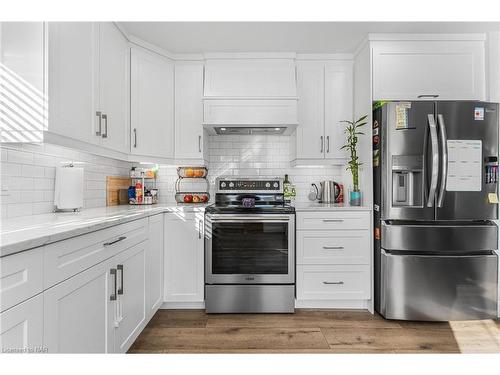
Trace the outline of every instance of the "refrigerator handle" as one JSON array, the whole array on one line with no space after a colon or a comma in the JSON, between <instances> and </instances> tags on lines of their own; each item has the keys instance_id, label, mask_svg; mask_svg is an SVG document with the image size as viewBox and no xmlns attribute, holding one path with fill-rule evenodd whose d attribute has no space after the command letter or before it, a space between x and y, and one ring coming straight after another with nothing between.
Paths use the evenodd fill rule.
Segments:
<instances>
[{"instance_id":1,"label":"refrigerator handle","mask_svg":"<svg viewBox=\"0 0 500 375\"><path fill-rule=\"evenodd\" d=\"M431 140L432 161L431 178L429 191L427 203L427 207L433 207L434 203L437 185L438 179L439 157L438 143L438 139L436 125L433 114L428 114L428 123L430 132Z\"/></svg>"},{"instance_id":2,"label":"refrigerator handle","mask_svg":"<svg viewBox=\"0 0 500 375\"><path fill-rule=\"evenodd\" d=\"M439 113L437 119L438 119L440 138L442 147L441 162L441 171L440 186L438 198L437 203L437 207L442 207L444 199L447 177L448 157L446 128L443 115Z\"/></svg>"}]
</instances>

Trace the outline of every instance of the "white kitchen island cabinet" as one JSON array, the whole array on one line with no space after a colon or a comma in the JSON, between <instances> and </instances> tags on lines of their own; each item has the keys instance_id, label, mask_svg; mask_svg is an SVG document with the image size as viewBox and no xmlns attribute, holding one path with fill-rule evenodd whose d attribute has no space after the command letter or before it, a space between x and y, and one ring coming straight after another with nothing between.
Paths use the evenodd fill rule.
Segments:
<instances>
[{"instance_id":1,"label":"white kitchen island cabinet","mask_svg":"<svg viewBox=\"0 0 500 375\"><path fill-rule=\"evenodd\" d=\"M172 213L166 214L165 235L165 300L167 308L198 308L203 307L204 299L204 222L203 213L194 213L179 215Z\"/></svg>"}]
</instances>

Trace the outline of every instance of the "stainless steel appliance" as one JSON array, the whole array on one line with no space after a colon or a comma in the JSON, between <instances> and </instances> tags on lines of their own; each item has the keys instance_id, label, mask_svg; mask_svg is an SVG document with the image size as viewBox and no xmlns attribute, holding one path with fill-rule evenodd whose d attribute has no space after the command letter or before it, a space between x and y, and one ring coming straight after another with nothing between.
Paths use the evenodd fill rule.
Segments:
<instances>
[{"instance_id":1,"label":"stainless steel appliance","mask_svg":"<svg viewBox=\"0 0 500 375\"><path fill-rule=\"evenodd\" d=\"M341 190L340 185L334 181L330 180L320 181L320 189L318 189L317 185L313 183L314 184L310 184L315 187L316 191L316 199L318 199L320 203L336 203L339 197Z\"/></svg>"},{"instance_id":2,"label":"stainless steel appliance","mask_svg":"<svg viewBox=\"0 0 500 375\"><path fill-rule=\"evenodd\" d=\"M373 147L375 234L375 307L380 314L389 319L444 321L493 318L497 315L498 258L494 251L497 247L498 228L494 222L498 217L497 191L498 169L498 104L481 102L422 101L408 102L387 102L373 112Z\"/></svg>"},{"instance_id":3,"label":"stainless steel appliance","mask_svg":"<svg viewBox=\"0 0 500 375\"><path fill-rule=\"evenodd\" d=\"M282 178L255 178L223 177L216 180L215 204L206 208L205 215L205 305L207 313L289 313L294 311L295 287L295 212L293 207L284 204L283 183Z\"/></svg>"}]
</instances>

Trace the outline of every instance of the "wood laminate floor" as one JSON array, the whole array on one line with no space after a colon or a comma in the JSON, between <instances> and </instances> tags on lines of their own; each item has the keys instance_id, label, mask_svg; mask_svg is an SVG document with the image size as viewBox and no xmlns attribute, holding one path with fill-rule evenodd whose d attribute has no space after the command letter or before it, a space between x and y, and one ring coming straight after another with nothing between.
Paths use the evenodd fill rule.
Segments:
<instances>
[{"instance_id":1,"label":"wood laminate floor","mask_svg":"<svg viewBox=\"0 0 500 375\"><path fill-rule=\"evenodd\" d=\"M297 310L295 314L207 314L202 310L159 310L131 347L128 353L500 353L500 320L491 320L436 323L389 321L365 311L331 310Z\"/></svg>"}]
</instances>

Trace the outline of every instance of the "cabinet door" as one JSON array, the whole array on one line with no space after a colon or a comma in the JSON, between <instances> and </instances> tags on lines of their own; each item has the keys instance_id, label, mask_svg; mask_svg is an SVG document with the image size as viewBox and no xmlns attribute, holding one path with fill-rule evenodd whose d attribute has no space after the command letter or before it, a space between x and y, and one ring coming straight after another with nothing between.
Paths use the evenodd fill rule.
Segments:
<instances>
[{"instance_id":1,"label":"cabinet door","mask_svg":"<svg viewBox=\"0 0 500 375\"><path fill-rule=\"evenodd\" d=\"M485 100L485 78L484 41L394 41L392 42L375 42L372 49L373 63L373 100L415 100L419 99L440 100Z\"/></svg>"},{"instance_id":2,"label":"cabinet door","mask_svg":"<svg viewBox=\"0 0 500 375\"><path fill-rule=\"evenodd\" d=\"M170 158L174 158L174 66L170 60L158 55L133 46L131 50L131 150L133 154Z\"/></svg>"},{"instance_id":3,"label":"cabinet door","mask_svg":"<svg viewBox=\"0 0 500 375\"><path fill-rule=\"evenodd\" d=\"M40 294L24 302L7 310L0 314L0 347L3 353L34 352L32 353L43 352L43 296Z\"/></svg>"},{"instance_id":4,"label":"cabinet door","mask_svg":"<svg viewBox=\"0 0 500 375\"><path fill-rule=\"evenodd\" d=\"M203 87L203 64L196 62L182 62L175 65L175 157L178 159L203 159L203 107L202 103Z\"/></svg>"},{"instance_id":5,"label":"cabinet door","mask_svg":"<svg viewBox=\"0 0 500 375\"><path fill-rule=\"evenodd\" d=\"M173 214L167 214L165 236L168 240L165 250L165 302L203 302L204 298L204 251L203 228L203 215L197 216L193 214L183 217L179 217Z\"/></svg>"},{"instance_id":6,"label":"cabinet door","mask_svg":"<svg viewBox=\"0 0 500 375\"><path fill-rule=\"evenodd\" d=\"M115 293L114 288L116 276L111 274L108 262L104 262L72 277L44 292L44 345L50 353L108 353L114 351L113 332L113 325L115 318L116 302L111 300L111 296Z\"/></svg>"},{"instance_id":7,"label":"cabinet door","mask_svg":"<svg viewBox=\"0 0 500 375\"><path fill-rule=\"evenodd\" d=\"M121 152L129 152L129 88L129 50L128 43L124 37L112 22L99 23L99 54L100 58L99 71L99 110L103 113L102 126L102 146Z\"/></svg>"},{"instance_id":8,"label":"cabinet door","mask_svg":"<svg viewBox=\"0 0 500 375\"><path fill-rule=\"evenodd\" d=\"M49 102L49 123L48 130L53 133L93 144L101 144L100 136L96 135L98 120L96 115L98 100L97 96L98 40L98 29L96 24L88 22L50 22L49 27L49 56L48 60Z\"/></svg>"},{"instance_id":9,"label":"cabinet door","mask_svg":"<svg viewBox=\"0 0 500 375\"><path fill-rule=\"evenodd\" d=\"M300 62L297 66L297 88L299 100L298 101L298 120L299 124L296 131L296 159L319 159L324 158L325 153L324 120L324 64L320 62Z\"/></svg>"},{"instance_id":10,"label":"cabinet door","mask_svg":"<svg viewBox=\"0 0 500 375\"><path fill-rule=\"evenodd\" d=\"M351 121L353 114L353 67L351 62L336 62L334 63L328 63L325 67L325 155L326 159L343 159L347 158L346 152L340 149L345 142L346 137L344 133L345 124L339 121L347 120Z\"/></svg>"},{"instance_id":11,"label":"cabinet door","mask_svg":"<svg viewBox=\"0 0 500 375\"><path fill-rule=\"evenodd\" d=\"M146 256L146 314L148 318L151 318L159 308L163 301L163 237L164 225L163 214L161 214L149 217L149 235L148 246Z\"/></svg>"},{"instance_id":12,"label":"cabinet door","mask_svg":"<svg viewBox=\"0 0 500 375\"><path fill-rule=\"evenodd\" d=\"M132 247L113 258L117 268L118 288L118 315L115 333L115 352L126 352L137 337L146 324L145 307L146 300L145 285L146 249L148 242L146 241Z\"/></svg>"}]
</instances>

